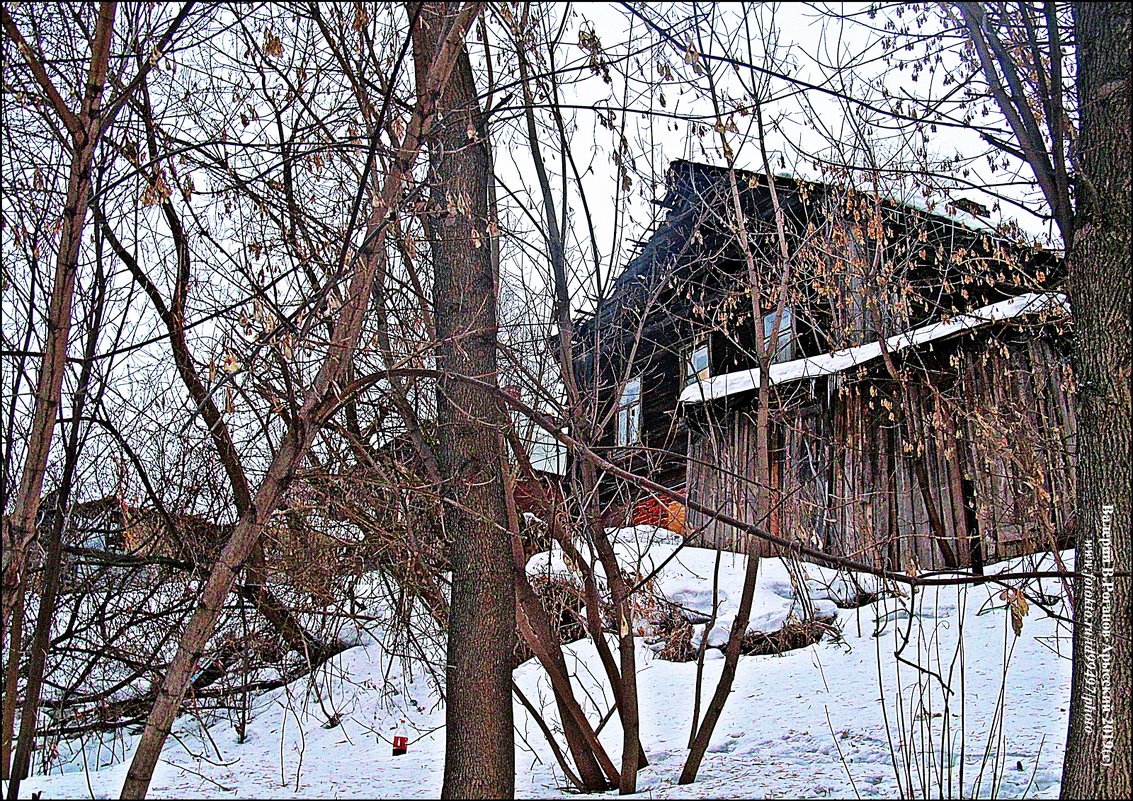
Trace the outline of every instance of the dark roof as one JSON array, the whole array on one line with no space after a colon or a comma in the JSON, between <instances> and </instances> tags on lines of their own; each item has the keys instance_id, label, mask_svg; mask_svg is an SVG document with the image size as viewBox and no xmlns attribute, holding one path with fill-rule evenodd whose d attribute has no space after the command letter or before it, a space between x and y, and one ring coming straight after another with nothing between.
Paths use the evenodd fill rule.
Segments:
<instances>
[{"instance_id":1,"label":"dark roof","mask_svg":"<svg viewBox=\"0 0 1133 801\"><path fill-rule=\"evenodd\" d=\"M666 193L657 203L668 211L651 235L639 244L639 249L615 280L608 296L601 301L593 315L581 323L584 331L594 325L604 326L617 316L619 311L633 307L636 298L655 283L656 278L678 264L680 254L692 233L693 225L705 210L732 203L728 168L679 159L672 161L666 175ZM882 198L882 204L894 217L912 221L933 231L933 239L993 241L1017 252L1027 250L1026 260L1037 260L1046 264L1048 273L1053 273L1060 261L1054 254L1023 247L994 234L988 229L981 230L952 216L913 205ZM786 217L800 229L805 228L809 205L813 199L848 191L847 187L808 181L785 175L775 175L775 189ZM774 220L774 207L765 174L737 169L735 175L745 213L770 223Z\"/></svg>"}]
</instances>

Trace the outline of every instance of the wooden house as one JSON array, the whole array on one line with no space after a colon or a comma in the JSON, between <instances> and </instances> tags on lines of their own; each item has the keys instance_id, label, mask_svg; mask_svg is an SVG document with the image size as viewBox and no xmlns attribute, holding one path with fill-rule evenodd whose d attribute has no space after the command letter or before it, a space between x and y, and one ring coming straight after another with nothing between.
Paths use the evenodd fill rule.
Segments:
<instances>
[{"instance_id":1,"label":"wooden house","mask_svg":"<svg viewBox=\"0 0 1133 801\"><path fill-rule=\"evenodd\" d=\"M721 512L832 553L895 569L974 566L1021 553L1066 545L1073 540L1075 408L1068 354L1069 313L1060 261L1052 254L1009 239L954 203L933 208L847 187L751 173L678 161L668 171L663 218L590 317L579 326L578 379L597 399L605 453L611 460ZM621 482L608 480L603 499L625 519L668 523L703 545L768 554L766 544L691 508L685 515ZM768 368L767 411L768 465L755 470L761 363Z\"/></svg>"}]
</instances>

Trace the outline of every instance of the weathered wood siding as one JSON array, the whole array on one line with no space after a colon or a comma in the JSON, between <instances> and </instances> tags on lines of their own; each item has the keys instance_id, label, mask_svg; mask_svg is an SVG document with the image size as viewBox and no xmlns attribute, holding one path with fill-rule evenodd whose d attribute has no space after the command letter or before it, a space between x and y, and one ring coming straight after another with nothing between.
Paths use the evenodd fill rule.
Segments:
<instances>
[{"instance_id":1,"label":"weathered wood siding","mask_svg":"<svg viewBox=\"0 0 1133 801\"><path fill-rule=\"evenodd\" d=\"M962 397L971 399L971 411L963 417L962 439L974 485L976 516L985 547L993 548L993 558L1003 558L1053 547L1068 547L1074 530L1076 415L1072 377L1067 359L1060 357L1048 342L1036 339L1004 350L994 344L984 353L965 359L958 374Z\"/></svg>"},{"instance_id":2,"label":"weathered wood siding","mask_svg":"<svg viewBox=\"0 0 1133 801\"><path fill-rule=\"evenodd\" d=\"M745 411L727 414L723 420L703 434L690 437L686 489L688 498L708 504L720 511L749 523L760 523L756 518L756 496L761 489L753 479L755 468L754 423ZM686 532L697 542L731 551L747 552L752 545L762 547L761 541L751 539L733 527L691 510L686 516Z\"/></svg>"},{"instance_id":3,"label":"weathered wood siding","mask_svg":"<svg viewBox=\"0 0 1133 801\"><path fill-rule=\"evenodd\" d=\"M753 418L746 408L733 408L689 442L688 497L754 524L755 493L772 492L772 515L765 528L830 552L882 567L919 570L945 567L944 550L932 533L926 504L914 467L922 459L928 478L928 494L942 521L947 548L962 567L1064 545L1072 527L1075 422L1067 363L1046 339L1029 339L1008 345L990 340L972 347L945 347L908 372L915 378L902 389L885 375L827 377L813 382L810 391L773 414L774 469L770 489L753 480ZM691 509L687 529L705 546L768 554L766 545Z\"/></svg>"}]
</instances>

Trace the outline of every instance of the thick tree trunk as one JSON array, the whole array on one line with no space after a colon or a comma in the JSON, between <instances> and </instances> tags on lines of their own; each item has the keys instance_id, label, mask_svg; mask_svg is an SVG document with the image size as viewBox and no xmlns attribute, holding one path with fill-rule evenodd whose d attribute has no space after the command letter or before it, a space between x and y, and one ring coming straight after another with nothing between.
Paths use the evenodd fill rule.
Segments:
<instances>
[{"instance_id":1,"label":"thick tree trunk","mask_svg":"<svg viewBox=\"0 0 1133 801\"><path fill-rule=\"evenodd\" d=\"M359 340L377 274L378 260L372 255L354 265L345 301L334 324L330 349L272 461L247 513L242 515L215 563L163 680L122 788L122 798L143 798L194 671L214 628L240 568L255 549L263 530L304 459L319 426L340 400L338 395ZM458 52L463 52L463 37L479 9L476 5L464 5L418 87L422 100L414 110L397 156L367 221L367 241L372 252L384 247L388 219L400 200L425 135L434 119L433 102L449 79Z\"/></svg>"},{"instance_id":2,"label":"thick tree trunk","mask_svg":"<svg viewBox=\"0 0 1133 801\"><path fill-rule=\"evenodd\" d=\"M514 748L511 666L515 637L515 588L507 520L504 478L499 460L508 419L500 400L452 376L465 374L496 385L497 281L492 262L488 216L489 160L469 57L462 48L450 80L436 101L440 121L430 138L432 197L429 225L434 268L434 316L437 334L437 365L442 375L437 384L438 464L442 477L443 519L451 549L452 578L446 680L446 752L442 796L451 798L510 797L514 792ZM454 15L456 7L441 3L422 3L413 43L419 86Z\"/></svg>"},{"instance_id":3,"label":"thick tree trunk","mask_svg":"<svg viewBox=\"0 0 1133 801\"><path fill-rule=\"evenodd\" d=\"M1076 566L1081 575L1075 586L1074 662L1069 723L1061 792L1063 798L1129 798L1133 793L1131 741L1133 652L1130 639L1131 593L1130 503L1133 478L1131 463L1131 269L1130 65L1131 15L1127 3L1076 3L1077 78L1080 109L1078 221L1070 257L1071 297L1076 329L1074 364L1078 395L1078 536Z\"/></svg>"}]
</instances>

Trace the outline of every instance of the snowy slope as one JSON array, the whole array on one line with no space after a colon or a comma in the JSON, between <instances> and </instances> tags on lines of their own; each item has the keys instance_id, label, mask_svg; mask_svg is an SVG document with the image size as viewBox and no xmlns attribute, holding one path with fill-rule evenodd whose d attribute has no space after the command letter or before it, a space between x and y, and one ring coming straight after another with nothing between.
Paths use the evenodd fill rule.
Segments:
<instances>
[{"instance_id":1,"label":"snowy slope","mask_svg":"<svg viewBox=\"0 0 1133 801\"><path fill-rule=\"evenodd\" d=\"M1034 607L1016 638L997 585L924 590L911 597L890 596L856 609L836 608L830 599L847 595L847 580L831 571L806 565L807 583L820 608L837 614L844 642L824 642L782 655L742 657L734 688L695 785L675 785L687 752L696 664L661 661L642 637L637 648L644 743L651 765L640 773L639 791L649 797L897 797L899 776L906 795L1053 797L1058 793L1070 674L1067 628ZM319 675L317 695L307 679L255 699L246 742L239 743L231 720L181 718L152 783L151 797L274 798L436 797L441 789L444 711L422 667L406 675L394 655L404 649L375 628ZM714 551L678 547L677 541L641 527L620 531L618 555L644 576L671 556L654 586L693 613L710 614ZM92 746L68 766L69 774L31 777L20 788L23 797L117 797L133 742L127 735L113 756ZM517 795L529 797L566 796L559 770L536 725L517 702ZM772 630L798 610L787 568L779 559L763 559L750 630ZM610 695L593 645L583 640L565 648L585 707L594 719L609 708ZM718 621L726 635L739 595L745 559L727 553L721 561ZM548 681L534 661L520 665L515 678L528 697L555 719ZM393 758L389 741L401 718L407 719L410 747L407 755ZM705 666L704 698L710 696L724 662L712 648ZM528 571L570 570L554 552L534 557ZM600 735L616 760L621 734L615 716ZM998 565L1000 570L1037 562L1034 558ZM1048 580L1040 590L1053 597L1059 588Z\"/></svg>"}]
</instances>

